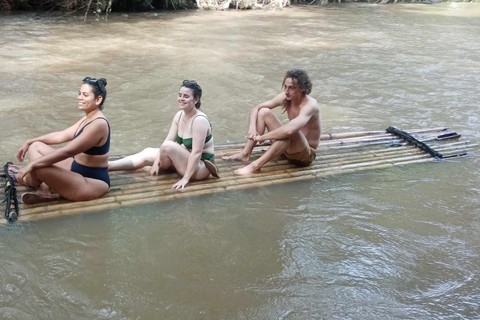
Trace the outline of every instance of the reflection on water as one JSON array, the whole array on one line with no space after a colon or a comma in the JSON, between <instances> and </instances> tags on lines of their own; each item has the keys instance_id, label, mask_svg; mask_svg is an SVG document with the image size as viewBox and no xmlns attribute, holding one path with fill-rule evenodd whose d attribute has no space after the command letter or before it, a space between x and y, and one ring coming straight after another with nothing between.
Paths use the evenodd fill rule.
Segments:
<instances>
[{"instance_id":1,"label":"reflection on water","mask_svg":"<svg viewBox=\"0 0 480 320\"><path fill-rule=\"evenodd\" d=\"M11 225L0 229L0 318L15 319L87 318L92 319L348 319L439 319L478 318L480 295L478 275L479 255L479 164L475 156L438 163L412 166L238 192L33 223ZM378 130L393 125L403 128L448 126L477 143L479 139L480 64L478 35L480 30L480 5L456 3L431 6L417 5L376 6L356 5L289 8L281 11L160 13L156 18L148 14L113 15L109 23L80 23L80 18L45 19L33 14L1 14L0 19L0 114L4 134L0 150L0 161L13 160L18 147L27 138L67 127L81 116L76 110L76 92L84 76L107 77L108 98L104 109L112 125L112 154L126 154L161 143L176 108L176 94L182 79L196 79L204 90L202 108L213 122L216 143L244 140L249 108L278 92L285 70L298 66L308 70L314 83L312 95L321 103L324 132Z\"/></svg>"}]
</instances>

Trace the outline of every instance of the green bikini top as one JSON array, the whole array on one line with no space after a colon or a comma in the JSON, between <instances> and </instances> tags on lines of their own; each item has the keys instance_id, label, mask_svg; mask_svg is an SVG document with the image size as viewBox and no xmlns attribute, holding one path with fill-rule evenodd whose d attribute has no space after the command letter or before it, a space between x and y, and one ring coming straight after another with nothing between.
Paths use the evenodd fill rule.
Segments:
<instances>
[{"instance_id":1,"label":"green bikini top","mask_svg":"<svg viewBox=\"0 0 480 320\"><path fill-rule=\"evenodd\" d=\"M178 133L177 131L176 138L176 142L180 144L183 144L187 149L191 150L193 145L193 138L186 138L184 139L178 135ZM211 134L206 137L205 142L206 143L212 139L212 134ZM197 115L192 121L192 125L193 127L193 122L195 119L195 118L200 116L205 117L208 121L208 118L204 115ZM180 119L183 114L183 111L182 114L179 119ZM210 126L212 129L211 125L210 123Z\"/></svg>"},{"instance_id":2,"label":"green bikini top","mask_svg":"<svg viewBox=\"0 0 480 320\"><path fill-rule=\"evenodd\" d=\"M176 142L180 144L182 144L188 149L192 149L193 143L193 138L186 138L184 139L177 134L176 137ZM206 143L212 139L212 134L211 134L207 136L205 142Z\"/></svg>"}]
</instances>

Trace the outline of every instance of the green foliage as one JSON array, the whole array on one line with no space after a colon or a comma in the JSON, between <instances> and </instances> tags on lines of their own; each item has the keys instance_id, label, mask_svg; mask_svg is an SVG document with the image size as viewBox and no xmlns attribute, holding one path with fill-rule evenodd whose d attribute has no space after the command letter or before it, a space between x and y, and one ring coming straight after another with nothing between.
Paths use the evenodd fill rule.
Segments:
<instances>
[{"instance_id":1,"label":"green foliage","mask_svg":"<svg viewBox=\"0 0 480 320\"><path fill-rule=\"evenodd\" d=\"M288 6L290 3L295 4L322 4L348 2L362 2L383 4L390 3L436 3L447 0L314 0L213 0L0 0L0 10L39 10L52 11L52 10L69 12L76 11L86 14L91 14L95 15L97 20L101 19L102 15L105 15L105 20L108 20L108 14L113 11L120 12L130 12L169 9L194 8L200 7L205 10L247 9L263 8L281 6ZM456 0L458 1L479 2L480 0Z\"/></svg>"},{"instance_id":2,"label":"green foliage","mask_svg":"<svg viewBox=\"0 0 480 320\"><path fill-rule=\"evenodd\" d=\"M107 14L112 11L122 12L129 11L146 11L150 10L171 8L171 4L183 8L196 6L195 0L0 0L0 10L45 10L49 11L53 10L60 11L78 11L85 12L88 7L89 13L95 14L98 18L100 14Z\"/></svg>"}]
</instances>

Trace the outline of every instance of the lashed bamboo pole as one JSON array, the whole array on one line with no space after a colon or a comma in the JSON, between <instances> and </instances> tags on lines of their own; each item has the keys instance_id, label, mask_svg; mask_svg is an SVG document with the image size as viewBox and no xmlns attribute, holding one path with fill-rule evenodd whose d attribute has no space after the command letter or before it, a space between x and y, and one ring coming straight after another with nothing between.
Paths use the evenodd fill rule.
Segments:
<instances>
[{"instance_id":1,"label":"lashed bamboo pole","mask_svg":"<svg viewBox=\"0 0 480 320\"><path fill-rule=\"evenodd\" d=\"M410 156L386 160L372 161L361 164L344 165L332 168L323 168L315 169L311 172L297 172L293 175L286 170L271 177L272 178L266 181L257 175L252 178L232 180L221 183L212 188L207 188L201 185L189 187L191 192L183 192L179 193L172 190L170 195L161 190L158 190L146 193L142 192L141 196L137 195L132 195L128 197L122 197L121 201L110 202L99 206L93 206L89 209L83 205L75 209L69 208L69 206L41 214L22 215L20 220L29 220L54 216L75 214L81 212L97 211L111 209L136 204L156 202L187 197L214 193L222 191L242 189L295 181L310 179L327 175L358 171L360 170L384 167L412 162L422 162L435 160L428 155L424 155ZM239 180L243 182L238 183Z\"/></svg>"},{"instance_id":2,"label":"lashed bamboo pole","mask_svg":"<svg viewBox=\"0 0 480 320\"><path fill-rule=\"evenodd\" d=\"M365 137L372 137L381 135L390 136L395 136L390 133L386 133L384 129L383 131L363 131L359 132L337 133L329 133L321 135L321 140L324 141L332 140L349 139ZM437 132L443 132L449 129L446 127L435 127L437 128L423 129L416 129L408 130L409 133L414 134L421 134ZM216 146L217 149L232 148L237 148L245 143L243 142L239 142L237 143L233 143Z\"/></svg>"},{"instance_id":3,"label":"lashed bamboo pole","mask_svg":"<svg viewBox=\"0 0 480 320\"><path fill-rule=\"evenodd\" d=\"M329 149L334 149L339 152L345 149L352 148L352 149L361 148L365 146L376 145L383 145L387 144L394 145L404 145L408 144L401 139L393 135L389 134L389 135L375 137L366 139L365 137L349 139L335 140L320 143L318 151L326 148ZM436 142L438 135L436 134L429 134L418 140L422 142ZM267 147L263 145L259 145L254 148L253 155L261 151L261 149ZM232 149L231 146L225 154L225 148L222 155L229 155L239 151Z\"/></svg>"},{"instance_id":4,"label":"lashed bamboo pole","mask_svg":"<svg viewBox=\"0 0 480 320\"><path fill-rule=\"evenodd\" d=\"M327 158L332 160L355 156L356 159L361 159L360 157L366 154L372 154L376 155L386 153L395 153L408 148L415 150L416 147L404 145L392 148L362 151L337 152L336 149L334 154L328 153L333 150L323 150L320 148L317 152L318 156L316 162L322 161ZM153 183L157 180L156 178L147 176L144 171L139 170L135 172L124 173L120 172L111 176L112 181L116 181L117 179L121 179L118 175L127 175L132 178L132 182L137 181L143 181ZM232 163L221 161L217 161L218 166L221 171L226 167L233 168L239 167L245 165L240 162ZM266 165L265 167L276 166L279 164L285 164L289 162L285 160L281 161L277 160ZM176 179L179 177L174 173L168 174L161 175L163 179L167 178ZM445 146L451 146L458 145L463 146L466 142L457 142L452 144L445 144ZM257 152L252 158L252 160L256 159L259 155ZM221 155L217 154L217 158L221 159ZM441 147L438 151L443 151Z\"/></svg>"},{"instance_id":5,"label":"lashed bamboo pole","mask_svg":"<svg viewBox=\"0 0 480 320\"><path fill-rule=\"evenodd\" d=\"M262 181L253 186L250 184L235 185L224 188L219 187L210 189L202 189L197 192L188 194L186 193L179 193L171 195L164 195L160 193L153 194L149 197L133 199L120 202L112 202L100 207L91 208L95 210L85 210L85 208L79 208L70 210L66 209L31 215L21 215L18 221L33 221L42 219L79 214L97 211L102 211L143 204L147 204L156 202L160 202L188 197L211 194L224 191L242 190L253 187L269 186L274 184L309 180L326 176L340 174L359 172L367 170L380 169L400 165L436 161L431 157L420 159L381 163L367 167L347 168L343 170L322 172L296 177L288 177L272 180ZM1 223L6 223L2 221Z\"/></svg>"},{"instance_id":6,"label":"lashed bamboo pole","mask_svg":"<svg viewBox=\"0 0 480 320\"><path fill-rule=\"evenodd\" d=\"M259 175L255 176L260 177L266 176L269 178L276 178L273 173L287 169L291 171L299 171L312 170L318 168L326 168L335 166L352 164L360 162L379 160L384 160L396 157L397 158L401 156L417 154L424 154L420 151L415 149L410 152L401 152L391 153L385 156L379 156L375 154L369 157L343 159L343 161L338 161L333 164L331 163L321 163L315 162L315 165L304 168L299 168L293 167L285 161L283 166L276 166L272 168L274 170L265 170ZM164 179L156 183L148 182L140 182L131 184L123 185L121 190L117 192L111 192L101 199L112 197L117 197L124 195L135 193L142 193L161 188L168 189L178 179L178 175L173 179ZM211 180L199 182L203 187L207 184L214 184L218 185L216 179L209 179ZM222 177L227 178L232 177L232 179L238 178L238 176L234 177L231 171ZM37 211L30 207L29 212L34 213L33 212ZM73 204L67 203L67 206L74 206ZM80 202L77 206L83 206ZM171 192L176 192L172 190ZM44 206L38 205L40 207Z\"/></svg>"},{"instance_id":7,"label":"lashed bamboo pole","mask_svg":"<svg viewBox=\"0 0 480 320\"><path fill-rule=\"evenodd\" d=\"M362 152L357 154L353 153L348 153L343 156L334 158L337 165L339 164L361 162L372 158L379 159L397 156L408 153L421 153L423 152L410 146L411 147L401 147L390 149L372 151ZM178 174L172 174L161 176L162 181L158 181L159 178L149 176L145 173L141 171L140 175L144 177L131 181L119 181L123 183L122 190L146 188L149 186L174 183L178 178ZM269 172L269 167L274 167L274 170L278 170L287 167L293 167L285 160L277 160L265 166L264 172ZM323 156L319 156L312 166L305 168L298 168L295 170L309 170L313 167L321 165L331 166L332 164L329 163L323 164L327 161L332 161L332 157ZM453 143L437 150L442 151L447 147L452 149L465 148L464 143ZM243 164L221 162L218 166L222 167L229 165L232 169ZM231 170L224 173L223 177L233 174ZM203 183L216 182L211 180ZM111 192L111 194L116 194L118 193ZM355 157L350 156L355 154Z\"/></svg>"},{"instance_id":8,"label":"lashed bamboo pole","mask_svg":"<svg viewBox=\"0 0 480 320\"><path fill-rule=\"evenodd\" d=\"M169 189L178 178L177 174L163 174L161 180L148 176L142 171L112 174L112 190L107 196L88 202L73 202L61 201L33 206L23 207L19 220L34 220L42 218L113 209L130 205L164 201L225 191L249 188L288 182L305 180L323 176L386 167L394 165L431 161L435 159L398 139L382 131L358 134L354 133L338 135L343 141L330 137L330 143L322 142L317 152L318 157L312 166L305 168L295 168L285 160L273 161L265 166L262 172L249 177L241 177L233 175L233 169L245 164L228 163L224 161L218 161L219 167L226 170L222 174L222 178L191 183L188 188L181 192ZM445 154L458 155L469 151L474 145L469 145L464 142L447 144L442 141L441 147L435 147ZM447 130L445 127L423 130L418 130L423 140L434 141L438 135L433 133ZM238 150L240 144L218 147L215 154L219 157L226 152ZM265 146L258 146L254 155L253 160L261 154L260 148ZM400 146L385 149L385 143L393 143Z\"/></svg>"},{"instance_id":9,"label":"lashed bamboo pole","mask_svg":"<svg viewBox=\"0 0 480 320\"><path fill-rule=\"evenodd\" d=\"M345 165L374 160L385 160L391 158L397 158L401 156L417 154L424 154L420 150L416 149L406 150L402 152L394 150L396 152L373 154L365 157L345 158L334 163L328 162L315 161L314 165L304 168L298 168L294 167L285 160L277 161L277 165L270 164L263 172L255 175L256 177L271 176L274 171L279 171L288 168L288 170L298 171L311 170L317 168L332 167L341 165ZM178 179L178 175L174 175L173 178L163 179L159 181L145 181L145 180L135 183L124 184L120 192L111 192L105 197L113 197L129 193L129 190L140 192L144 192L148 190L160 187L168 188ZM462 151L465 147L457 144L451 144L450 150L453 151L458 150ZM213 183L217 183L217 179L211 179L209 180L195 183L203 185ZM231 170L225 173L222 177L227 178L234 175ZM149 177L144 173L146 179L153 177ZM283 165L278 165L279 162Z\"/></svg>"},{"instance_id":10,"label":"lashed bamboo pole","mask_svg":"<svg viewBox=\"0 0 480 320\"><path fill-rule=\"evenodd\" d=\"M343 159L349 159L349 161L362 161L364 157L375 157L379 158L383 155L393 155L408 152L417 152L422 153L424 152L412 146L406 147L400 147L383 150L361 152L357 153L349 153L338 155L324 155L320 152L317 158L314 163L316 164L321 163L325 161L340 161ZM288 164L288 160L280 161L276 161L271 163L267 163L264 167L265 168L272 166L278 166L278 164ZM455 144L447 146L450 148L465 148L464 144ZM234 168L239 167L245 165L237 162L231 166ZM445 148L437 148L439 152L445 150ZM224 164L223 163L218 167L223 168Z\"/></svg>"}]
</instances>

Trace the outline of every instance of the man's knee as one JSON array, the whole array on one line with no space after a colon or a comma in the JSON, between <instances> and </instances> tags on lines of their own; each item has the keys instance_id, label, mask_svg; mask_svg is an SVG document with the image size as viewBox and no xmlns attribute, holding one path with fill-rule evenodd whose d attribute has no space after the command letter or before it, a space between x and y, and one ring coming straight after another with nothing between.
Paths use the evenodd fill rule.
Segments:
<instances>
[{"instance_id":1,"label":"man's knee","mask_svg":"<svg viewBox=\"0 0 480 320\"><path fill-rule=\"evenodd\" d=\"M285 147L283 148L288 148L291 144L291 138L286 138L284 139L276 139L272 142L272 146L274 144L280 146Z\"/></svg>"},{"instance_id":2,"label":"man's knee","mask_svg":"<svg viewBox=\"0 0 480 320\"><path fill-rule=\"evenodd\" d=\"M260 109L258 113L258 117L263 118L265 118L273 115L273 111L272 113L271 109L265 108L261 108L263 109Z\"/></svg>"}]
</instances>

